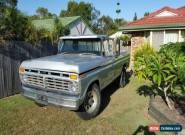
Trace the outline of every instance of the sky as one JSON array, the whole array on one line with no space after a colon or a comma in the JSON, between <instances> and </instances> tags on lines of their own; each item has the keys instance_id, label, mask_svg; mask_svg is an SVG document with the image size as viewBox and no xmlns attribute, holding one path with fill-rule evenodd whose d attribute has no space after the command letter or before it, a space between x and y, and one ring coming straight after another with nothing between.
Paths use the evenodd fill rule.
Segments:
<instances>
[{"instance_id":1,"label":"sky","mask_svg":"<svg viewBox=\"0 0 185 135\"><path fill-rule=\"evenodd\" d=\"M119 0L120 4L121 13L119 14L119 18L123 18L128 21L134 20L133 19L135 13L136 11L138 18L143 17L143 14L146 12L152 12L161 8L165 6L169 6L175 8L185 6L185 0ZM18 9L22 11L24 13L28 15L33 15L38 7L43 7L48 8L48 10L52 13L59 15L61 10L65 10L67 8L67 4L69 0L18 0ZM116 18L118 17L116 13L115 12L117 8L116 4L118 0L83 0L84 2L88 2L93 4L96 9L100 10L101 14L104 15L108 15L112 17L112 18ZM78 2L83 1L81 0L74 0Z\"/></svg>"}]
</instances>

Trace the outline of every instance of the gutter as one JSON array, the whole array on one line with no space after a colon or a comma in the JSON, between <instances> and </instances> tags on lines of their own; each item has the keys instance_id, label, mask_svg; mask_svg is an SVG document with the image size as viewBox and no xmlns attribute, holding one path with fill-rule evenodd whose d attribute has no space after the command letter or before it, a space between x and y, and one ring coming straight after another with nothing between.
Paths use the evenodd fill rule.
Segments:
<instances>
[{"instance_id":1,"label":"gutter","mask_svg":"<svg viewBox=\"0 0 185 135\"><path fill-rule=\"evenodd\" d=\"M185 29L185 23L181 24L175 24L161 25L149 25L135 26L128 26L120 28L120 30L122 30L124 32L140 31L154 30L169 29Z\"/></svg>"}]
</instances>

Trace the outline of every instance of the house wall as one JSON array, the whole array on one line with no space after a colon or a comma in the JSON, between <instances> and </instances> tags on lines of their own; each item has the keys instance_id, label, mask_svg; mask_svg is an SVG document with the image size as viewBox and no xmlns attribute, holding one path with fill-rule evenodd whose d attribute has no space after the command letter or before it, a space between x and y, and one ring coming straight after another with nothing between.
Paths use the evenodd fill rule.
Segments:
<instances>
[{"instance_id":1,"label":"house wall","mask_svg":"<svg viewBox=\"0 0 185 135\"><path fill-rule=\"evenodd\" d=\"M182 37L182 33L184 33L184 30L153 30L151 31L150 32L150 41L151 41L150 43L154 48L158 50L159 49L161 45L166 44L170 42L174 42L172 43L179 42L183 42L184 40L183 35Z\"/></svg>"},{"instance_id":2,"label":"house wall","mask_svg":"<svg viewBox=\"0 0 185 135\"><path fill-rule=\"evenodd\" d=\"M80 19L78 20L73 23L69 25L70 33L71 36L88 35L94 35L94 34L91 29L86 25L88 24L85 24L83 20Z\"/></svg>"},{"instance_id":3,"label":"house wall","mask_svg":"<svg viewBox=\"0 0 185 135\"><path fill-rule=\"evenodd\" d=\"M185 30L153 30L149 31L137 32L130 33L132 34L131 43L131 54L130 65L130 69L134 68L133 67L134 54L137 48L141 46L142 44L146 43L150 43L152 47L153 47L158 50L159 49L161 45L166 44L170 42L181 42L185 41L185 38L184 39L183 35L185 36Z\"/></svg>"},{"instance_id":4,"label":"house wall","mask_svg":"<svg viewBox=\"0 0 185 135\"><path fill-rule=\"evenodd\" d=\"M132 33L131 44L131 53L130 60L130 64L129 68L130 66L130 70L133 66L134 55L137 48L144 44L146 41L146 39L144 35L146 34L143 32L134 32L136 33Z\"/></svg>"}]
</instances>

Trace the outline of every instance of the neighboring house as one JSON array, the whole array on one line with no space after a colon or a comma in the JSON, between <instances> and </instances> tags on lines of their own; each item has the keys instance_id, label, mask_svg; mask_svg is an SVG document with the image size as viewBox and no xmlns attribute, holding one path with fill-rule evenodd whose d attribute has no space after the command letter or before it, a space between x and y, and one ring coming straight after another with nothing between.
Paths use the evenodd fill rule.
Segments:
<instances>
[{"instance_id":1,"label":"neighboring house","mask_svg":"<svg viewBox=\"0 0 185 135\"><path fill-rule=\"evenodd\" d=\"M169 7L165 7L152 13L148 16L135 21L129 23L124 27L122 29L123 33L128 33L132 34L131 45L131 62L132 60L135 49L141 45L142 44L146 42L150 43L154 48L159 49L161 45L171 42L180 42L184 41L183 35L185 35L185 6L183 7L175 9Z\"/></svg>"},{"instance_id":2,"label":"neighboring house","mask_svg":"<svg viewBox=\"0 0 185 135\"><path fill-rule=\"evenodd\" d=\"M67 26L69 27L70 33L69 35L75 36L84 35L94 35L94 33L91 29L80 16L75 16L71 17L62 17L58 19L60 20L64 27ZM33 20L32 22L37 29L42 29L42 28L46 29L50 31L52 31L54 27L54 19L41 19L39 20Z\"/></svg>"}]
</instances>

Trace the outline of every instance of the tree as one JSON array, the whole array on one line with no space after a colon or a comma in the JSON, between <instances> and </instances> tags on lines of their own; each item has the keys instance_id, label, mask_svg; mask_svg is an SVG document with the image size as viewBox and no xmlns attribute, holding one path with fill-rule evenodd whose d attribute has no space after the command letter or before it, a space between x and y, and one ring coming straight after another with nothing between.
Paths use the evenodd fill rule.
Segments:
<instances>
[{"instance_id":1,"label":"tree","mask_svg":"<svg viewBox=\"0 0 185 135\"><path fill-rule=\"evenodd\" d=\"M1 10L2 12L0 22L0 36L1 40L23 40L24 36L24 30L26 29L27 23L27 17L25 17L19 10L18 11L16 7L17 3L17 0L6 0L8 1L3 1L3 3L1 3Z\"/></svg>"},{"instance_id":2,"label":"tree","mask_svg":"<svg viewBox=\"0 0 185 135\"><path fill-rule=\"evenodd\" d=\"M133 21L135 21L139 18L137 18L137 13L135 12L134 16Z\"/></svg>"},{"instance_id":3,"label":"tree","mask_svg":"<svg viewBox=\"0 0 185 135\"><path fill-rule=\"evenodd\" d=\"M127 23L127 21L122 18L118 19L116 19L114 20L116 25L119 27L121 26L125 26Z\"/></svg>"},{"instance_id":4,"label":"tree","mask_svg":"<svg viewBox=\"0 0 185 135\"><path fill-rule=\"evenodd\" d=\"M125 42L127 42L131 41L131 36L127 34L123 35L125 36L120 36L119 39Z\"/></svg>"},{"instance_id":5,"label":"tree","mask_svg":"<svg viewBox=\"0 0 185 135\"><path fill-rule=\"evenodd\" d=\"M103 34L110 35L114 33L118 30L118 28L113 19L109 16L103 16L97 21L99 21L100 29L98 29L99 31L99 33Z\"/></svg>"},{"instance_id":6,"label":"tree","mask_svg":"<svg viewBox=\"0 0 185 135\"><path fill-rule=\"evenodd\" d=\"M87 23L87 24L91 26L93 25L93 21L96 19L97 21L97 17L101 14L100 13L97 9L94 8L92 4L83 2L78 2L80 3L73 1L69 1L68 3L67 10L61 10L60 16L62 17L75 16L79 16L83 17L83 18Z\"/></svg>"},{"instance_id":7,"label":"tree","mask_svg":"<svg viewBox=\"0 0 185 135\"><path fill-rule=\"evenodd\" d=\"M6 11L9 9L16 9L17 4L17 0L4 0L0 1L0 15L1 21L5 15Z\"/></svg>"},{"instance_id":8,"label":"tree","mask_svg":"<svg viewBox=\"0 0 185 135\"><path fill-rule=\"evenodd\" d=\"M147 17L150 13L149 12L145 12L144 15L144 17Z\"/></svg>"},{"instance_id":9,"label":"tree","mask_svg":"<svg viewBox=\"0 0 185 135\"><path fill-rule=\"evenodd\" d=\"M49 13L47 8L42 7L38 7L38 9L36 11L37 15L41 18L48 16Z\"/></svg>"},{"instance_id":10,"label":"tree","mask_svg":"<svg viewBox=\"0 0 185 135\"><path fill-rule=\"evenodd\" d=\"M59 39L60 36L68 35L70 32L68 27L64 27L60 21L58 17L57 16L54 20L54 30L52 31L52 35L51 40L52 38L52 43L57 43Z\"/></svg>"}]
</instances>

